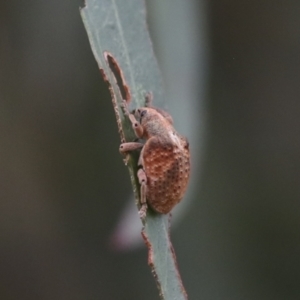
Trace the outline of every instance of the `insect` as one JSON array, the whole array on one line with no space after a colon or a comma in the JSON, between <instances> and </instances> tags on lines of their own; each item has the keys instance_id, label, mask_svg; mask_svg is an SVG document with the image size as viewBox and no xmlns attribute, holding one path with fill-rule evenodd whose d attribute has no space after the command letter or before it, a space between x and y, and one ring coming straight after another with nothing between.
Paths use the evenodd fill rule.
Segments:
<instances>
[{"instance_id":1,"label":"insect","mask_svg":"<svg viewBox=\"0 0 300 300\"><path fill-rule=\"evenodd\" d=\"M146 102L145 107L141 107L129 113L126 101L124 101L122 107L124 112L129 118L137 138L145 140L145 143L133 142L125 142L120 145L120 151L122 154L139 149L141 150L138 162L139 169L137 175L141 188L140 187L141 207L139 213L141 218L145 218L147 209L147 204L155 211L162 214L166 214L170 212L175 205L182 199L186 190L190 174L190 158L189 145L187 139L178 134L174 128L172 117L165 111L152 106L152 97L150 94L146 96Z\"/></svg>"}]
</instances>

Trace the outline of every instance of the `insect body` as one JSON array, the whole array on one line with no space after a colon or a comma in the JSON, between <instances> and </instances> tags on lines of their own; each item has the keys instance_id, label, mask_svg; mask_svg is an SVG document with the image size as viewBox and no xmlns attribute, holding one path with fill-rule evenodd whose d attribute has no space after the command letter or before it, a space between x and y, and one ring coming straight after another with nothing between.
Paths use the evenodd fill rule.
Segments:
<instances>
[{"instance_id":1,"label":"insect body","mask_svg":"<svg viewBox=\"0 0 300 300\"><path fill-rule=\"evenodd\" d=\"M146 140L145 144L134 142L124 143L120 145L120 152L123 153L141 148L138 164L140 168L137 175L141 186L141 204L140 215L143 219L146 216L147 204L155 211L159 213L165 214L169 213L172 209L183 197L188 183L190 171L190 157L188 141L176 132L173 126L173 122L171 116L163 110L151 106L147 101L148 106L136 109L131 115L128 111L126 103L123 107L131 122L137 137Z\"/></svg>"}]
</instances>

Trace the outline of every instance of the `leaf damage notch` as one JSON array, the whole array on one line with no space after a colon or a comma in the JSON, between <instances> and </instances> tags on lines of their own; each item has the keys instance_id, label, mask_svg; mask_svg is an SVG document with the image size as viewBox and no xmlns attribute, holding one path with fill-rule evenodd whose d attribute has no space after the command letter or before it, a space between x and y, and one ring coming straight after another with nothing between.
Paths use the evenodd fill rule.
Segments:
<instances>
[{"instance_id":1,"label":"leaf damage notch","mask_svg":"<svg viewBox=\"0 0 300 300\"><path fill-rule=\"evenodd\" d=\"M113 106L116 118L118 129L119 134L121 139L121 142L125 142L125 137L119 112L117 103L116 96L114 92L113 88L108 78L105 73L104 69L100 68L100 71L104 81L107 83L108 87L110 93Z\"/></svg>"},{"instance_id":2,"label":"leaf damage notch","mask_svg":"<svg viewBox=\"0 0 300 300\"><path fill-rule=\"evenodd\" d=\"M130 90L125 80L122 70L116 60L110 52L105 51L104 54L105 59L116 80L116 82L119 88L122 98L123 99L129 104L131 98L130 91Z\"/></svg>"},{"instance_id":3,"label":"leaf damage notch","mask_svg":"<svg viewBox=\"0 0 300 300\"><path fill-rule=\"evenodd\" d=\"M155 255L153 247L151 243L151 239L147 232L145 225L142 230L141 234L146 246L148 249L148 264L155 279L159 292L160 297L162 300L166 299L163 290L162 285L162 281L161 283L162 278L157 272L157 262L155 262ZM172 214L170 213L168 217L168 221L167 223L168 225L166 233L166 238L168 245L168 251L170 251L172 260L173 260L175 267L175 273L174 273L177 278L181 294L183 298L183 299L188 300L188 296L183 284L179 271L178 265L174 248L171 242L170 235L170 226Z\"/></svg>"}]
</instances>

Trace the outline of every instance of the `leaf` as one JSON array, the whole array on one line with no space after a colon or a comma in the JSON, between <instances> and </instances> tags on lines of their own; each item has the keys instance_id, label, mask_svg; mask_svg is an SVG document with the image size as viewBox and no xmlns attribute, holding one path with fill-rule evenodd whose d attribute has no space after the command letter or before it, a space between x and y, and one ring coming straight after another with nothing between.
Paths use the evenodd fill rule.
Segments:
<instances>
[{"instance_id":1,"label":"leaf","mask_svg":"<svg viewBox=\"0 0 300 300\"><path fill-rule=\"evenodd\" d=\"M121 141L132 141L135 137L129 121L122 111L121 106L123 98L134 107L144 106L145 94L151 92L156 106L163 106L163 93L161 75L153 51L145 20L146 16L144 0L87 0L84 8L81 9L81 15L88 35L92 50L102 74L109 87L116 115ZM169 223L168 216L157 214L148 210L142 234L148 248L148 261L158 285L162 299L168 300L187 299L186 293L182 284L169 234ZM129 155L128 166L136 200L139 206L139 184L136 176L137 166L137 156Z\"/></svg>"}]
</instances>

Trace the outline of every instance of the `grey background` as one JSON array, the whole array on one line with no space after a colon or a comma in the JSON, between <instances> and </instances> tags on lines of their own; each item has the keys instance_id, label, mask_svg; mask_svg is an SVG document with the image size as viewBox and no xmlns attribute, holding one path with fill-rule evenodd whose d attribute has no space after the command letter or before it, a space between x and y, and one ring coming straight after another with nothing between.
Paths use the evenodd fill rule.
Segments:
<instances>
[{"instance_id":1,"label":"grey background","mask_svg":"<svg viewBox=\"0 0 300 300\"><path fill-rule=\"evenodd\" d=\"M92 54L78 11L79 1L28 1L3 2L0 12L1 53L0 84L0 277L0 299L158 299L155 283L146 264L147 254L145 248L124 253L116 253L109 248L109 238L131 189L127 171L118 152L119 139L107 88L102 81ZM200 168L194 172L199 180L186 216L172 233L172 238L184 282L191 299L296 299L300 297L299 277L300 257L299 152L300 148L299 131L300 1L276 1L207 1L206 8L209 70L207 74L206 103L204 114L206 119L206 142L202 147ZM153 13L148 16L150 24L156 21L157 16ZM203 101L198 93L193 101ZM195 62L195 67L201 70L202 64Z\"/></svg>"}]
</instances>

